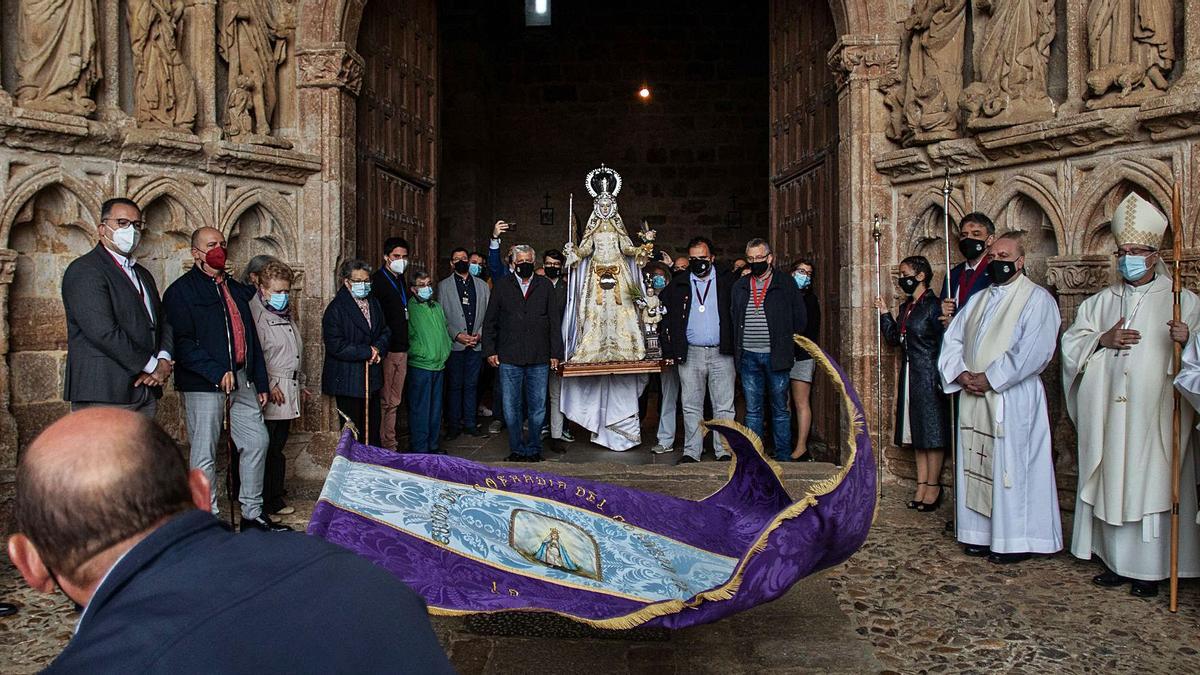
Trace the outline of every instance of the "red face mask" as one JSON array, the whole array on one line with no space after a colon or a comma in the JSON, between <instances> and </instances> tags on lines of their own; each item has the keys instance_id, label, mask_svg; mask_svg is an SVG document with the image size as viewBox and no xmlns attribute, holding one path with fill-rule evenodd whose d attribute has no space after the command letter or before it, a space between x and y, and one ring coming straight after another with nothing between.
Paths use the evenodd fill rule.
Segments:
<instances>
[{"instance_id":1,"label":"red face mask","mask_svg":"<svg viewBox=\"0 0 1200 675\"><path fill-rule=\"evenodd\" d=\"M225 248L221 246L217 246L207 250L205 257L205 263L210 267L217 270L224 270L227 259L227 253Z\"/></svg>"}]
</instances>

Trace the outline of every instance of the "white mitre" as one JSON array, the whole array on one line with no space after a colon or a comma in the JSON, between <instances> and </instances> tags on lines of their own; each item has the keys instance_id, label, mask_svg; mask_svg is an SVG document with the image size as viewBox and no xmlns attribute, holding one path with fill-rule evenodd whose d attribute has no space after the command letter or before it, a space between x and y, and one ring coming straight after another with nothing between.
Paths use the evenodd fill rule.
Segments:
<instances>
[{"instance_id":1,"label":"white mitre","mask_svg":"<svg viewBox=\"0 0 1200 675\"><path fill-rule=\"evenodd\" d=\"M1168 222L1167 217L1155 206L1135 193L1131 193L1117 206L1111 222L1111 230L1116 242L1117 246L1130 245L1140 245L1160 250Z\"/></svg>"}]
</instances>

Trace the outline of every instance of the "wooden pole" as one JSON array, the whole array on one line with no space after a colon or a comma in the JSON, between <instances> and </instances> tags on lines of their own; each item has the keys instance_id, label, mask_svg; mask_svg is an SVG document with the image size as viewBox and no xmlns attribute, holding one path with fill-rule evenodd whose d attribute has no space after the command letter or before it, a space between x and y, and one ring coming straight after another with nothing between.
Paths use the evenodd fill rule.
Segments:
<instances>
[{"instance_id":1,"label":"wooden pole","mask_svg":"<svg viewBox=\"0 0 1200 675\"><path fill-rule=\"evenodd\" d=\"M1171 494L1172 498L1170 551L1169 608L1171 612L1178 612L1178 573L1181 476L1181 396L1178 389L1173 388L1172 448L1171 469ZM1178 181L1173 187L1172 204L1173 266L1173 317L1175 322L1181 321L1181 299L1182 285L1180 263L1183 236L1181 208L1181 189ZM1173 341L1174 352L1172 373L1178 375L1181 365L1182 345Z\"/></svg>"},{"instance_id":2,"label":"wooden pole","mask_svg":"<svg viewBox=\"0 0 1200 675\"><path fill-rule=\"evenodd\" d=\"M364 437L364 444L371 445L371 439L369 433L369 426L370 408L369 401L370 397L369 376L369 371L371 363L369 359L364 363L364 427L363 431Z\"/></svg>"}]
</instances>

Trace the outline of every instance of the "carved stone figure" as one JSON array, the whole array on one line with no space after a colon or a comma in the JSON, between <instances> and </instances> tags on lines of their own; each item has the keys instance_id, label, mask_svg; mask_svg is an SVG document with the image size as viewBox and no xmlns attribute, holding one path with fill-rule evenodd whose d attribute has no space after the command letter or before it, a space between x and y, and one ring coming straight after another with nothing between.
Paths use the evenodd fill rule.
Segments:
<instances>
[{"instance_id":1,"label":"carved stone figure","mask_svg":"<svg viewBox=\"0 0 1200 675\"><path fill-rule=\"evenodd\" d=\"M1135 106L1165 91L1170 86L1166 78L1175 63L1174 32L1174 10L1172 0L1091 0L1087 14L1087 26L1089 69L1086 79L1090 97L1088 108Z\"/></svg>"},{"instance_id":2,"label":"carved stone figure","mask_svg":"<svg viewBox=\"0 0 1200 675\"><path fill-rule=\"evenodd\" d=\"M968 86L959 99L959 104L968 115L967 125L971 129L987 129L1016 125L1050 118L1055 114L1056 106L1047 93L1047 68L1056 25L1054 0L976 0L976 9L992 13L975 53L976 81Z\"/></svg>"},{"instance_id":3,"label":"carved stone figure","mask_svg":"<svg viewBox=\"0 0 1200 675\"><path fill-rule=\"evenodd\" d=\"M956 102L962 89L962 68L966 20L966 0L916 0L911 13L903 25L908 33L906 66L907 70L903 104L906 133L902 141L906 145L923 144L955 137L958 127L957 110L948 102Z\"/></svg>"},{"instance_id":4,"label":"carved stone figure","mask_svg":"<svg viewBox=\"0 0 1200 675\"><path fill-rule=\"evenodd\" d=\"M92 90L102 77L98 39L97 0L22 0L18 3L17 18L18 41L16 66L18 81L16 93L18 104L26 108L76 115L87 115L95 111L95 103L91 96Z\"/></svg>"},{"instance_id":5,"label":"carved stone figure","mask_svg":"<svg viewBox=\"0 0 1200 675\"><path fill-rule=\"evenodd\" d=\"M271 134L271 119L276 108L278 84L278 66L285 60L287 53L286 27L275 14L275 4L266 0L221 0L220 7L218 45L221 56L228 64L228 82L235 86L244 77L249 84L249 88L229 86L229 99L248 93L251 102L249 106L226 104L227 110L237 109L247 111L253 120L253 135L265 137ZM247 141L248 132L241 123L234 125L232 120L226 120L226 131L233 140Z\"/></svg>"},{"instance_id":6,"label":"carved stone figure","mask_svg":"<svg viewBox=\"0 0 1200 675\"><path fill-rule=\"evenodd\" d=\"M196 115L196 101L194 80L180 53L178 37L184 8L183 0L128 0L128 23L135 70L134 93L134 110L137 121L143 126L191 131Z\"/></svg>"}]
</instances>

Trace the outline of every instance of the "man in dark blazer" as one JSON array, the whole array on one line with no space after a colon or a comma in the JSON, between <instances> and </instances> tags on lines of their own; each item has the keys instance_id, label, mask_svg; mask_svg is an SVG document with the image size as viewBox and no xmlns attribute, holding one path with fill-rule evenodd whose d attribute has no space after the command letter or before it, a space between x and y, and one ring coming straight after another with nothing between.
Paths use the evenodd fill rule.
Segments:
<instances>
[{"instance_id":1,"label":"man in dark blazer","mask_svg":"<svg viewBox=\"0 0 1200 675\"><path fill-rule=\"evenodd\" d=\"M968 300L975 294L990 286L992 281L988 272L988 265L991 260L990 247L995 240L995 226L992 220L982 213L975 212L966 215L961 219L959 229L959 249L965 260L952 267L950 275L950 285L954 290L955 297L951 298L944 279L940 295L942 299L942 324L947 325L956 311L965 306Z\"/></svg>"},{"instance_id":2,"label":"man in dark blazer","mask_svg":"<svg viewBox=\"0 0 1200 675\"><path fill-rule=\"evenodd\" d=\"M61 592L83 609L71 642L45 672L215 672L382 672L447 673L453 671L433 632L424 602L398 579L347 550L303 534L232 534L207 512L210 488L203 471L187 467L183 450L155 423L129 411L88 410L69 415L47 428L29 447L18 468L15 508L17 531L9 540L9 556L30 586L44 593Z\"/></svg>"},{"instance_id":3,"label":"man in dark blazer","mask_svg":"<svg viewBox=\"0 0 1200 675\"><path fill-rule=\"evenodd\" d=\"M231 436L240 452L239 471L240 482L241 529L290 530L270 520L262 510L262 493L266 450L269 441L261 409L267 399L269 389L264 359L247 300L252 292L225 273L226 241L221 231L204 226L193 233L191 243L194 266L166 289L163 304L175 338L176 359L175 386L184 398L192 467L202 469L211 484L216 484L215 454L227 408ZM218 513L215 488L211 495L211 512Z\"/></svg>"},{"instance_id":4,"label":"man in dark blazer","mask_svg":"<svg viewBox=\"0 0 1200 675\"><path fill-rule=\"evenodd\" d=\"M534 274L535 250L526 244L512 247L513 273L495 282L484 321L483 352L490 364L498 368L511 453L506 460L536 462L542 460L540 431L545 421L549 369L556 369L563 356L564 347L560 328L561 322L552 285L544 276ZM522 428L527 419L529 427L524 435Z\"/></svg>"},{"instance_id":5,"label":"man in dark blazer","mask_svg":"<svg viewBox=\"0 0 1200 675\"><path fill-rule=\"evenodd\" d=\"M714 418L734 420L735 369L733 358L733 330L729 312L731 290L734 280L731 275L717 272L712 242L704 237L697 237L688 243L688 269L673 276L662 297L667 312L659 327L665 327L660 338L664 357L676 361L679 375L685 434L683 454L677 463L694 463L700 460L703 449L702 421L706 395L712 400ZM714 440L714 452L717 460L728 461L731 455L723 439Z\"/></svg>"},{"instance_id":6,"label":"man in dark blazer","mask_svg":"<svg viewBox=\"0 0 1200 675\"><path fill-rule=\"evenodd\" d=\"M101 208L97 247L69 264L64 274L61 291L66 315L68 339L64 400L71 402L73 410L99 405L127 408L153 418L165 383L172 373L172 328L163 315L159 294L153 276L132 257L145 226L138 206L127 198L105 200Z\"/></svg>"}]
</instances>

